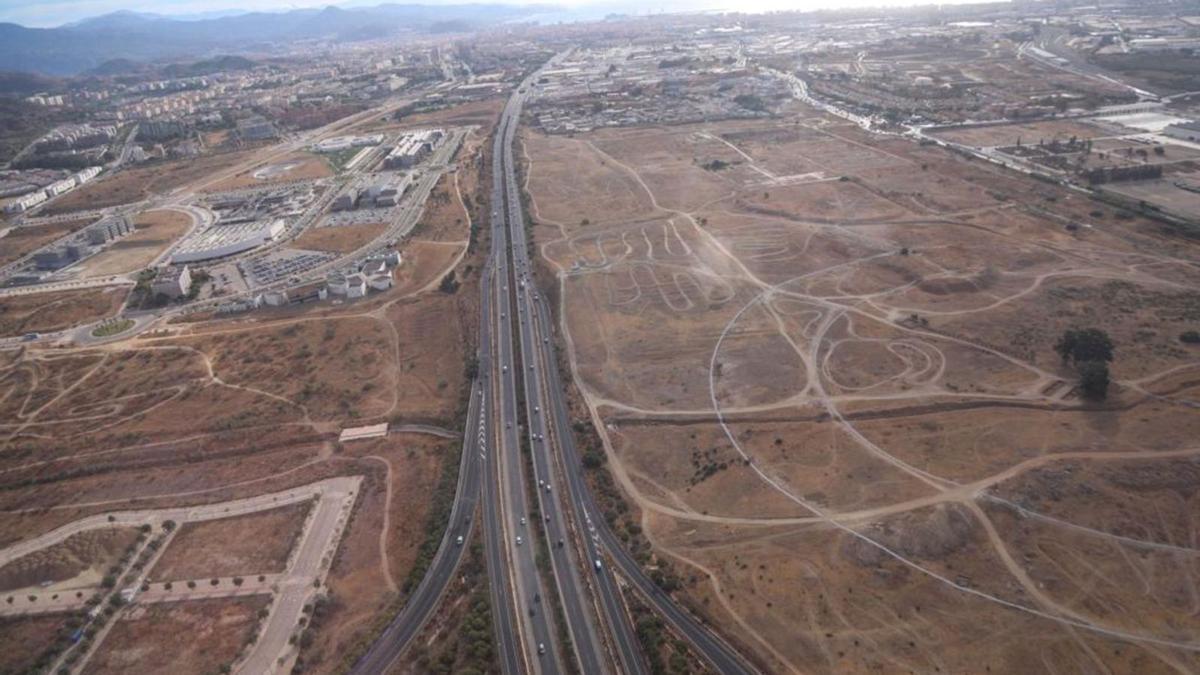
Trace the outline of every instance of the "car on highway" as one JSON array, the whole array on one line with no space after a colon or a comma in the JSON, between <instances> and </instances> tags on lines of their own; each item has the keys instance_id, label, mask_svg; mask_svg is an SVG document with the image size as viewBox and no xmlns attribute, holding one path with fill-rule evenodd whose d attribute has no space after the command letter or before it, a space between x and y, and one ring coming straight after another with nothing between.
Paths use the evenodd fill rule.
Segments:
<instances>
[{"instance_id":1,"label":"car on highway","mask_svg":"<svg viewBox=\"0 0 1200 675\"><path fill-rule=\"evenodd\" d=\"M516 545L520 546L521 545L523 544L523 539L521 536L517 536L516 539Z\"/></svg>"},{"instance_id":2,"label":"car on highway","mask_svg":"<svg viewBox=\"0 0 1200 675\"><path fill-rule=\"evenodd\" d=\"M595 569L599 572L602 568L602 563L600 559L595 559L594 564Z\"/></svg>"},{"instance_id":3,"label":"car on highway","mask_svg":"<svg viewBox=\"0 0 1200 675\"><path fill-rule=\"evenodd\" d=\"M544 655L546 652L545 647L543 643L539 643L537 649L539 655Z\"/></svg>"},{"instance_id":4,"label":"car on highway","mask_svg":"<svg viewBox=\"0 0 1200 675\"><path fill-rule=\"evenodd\" d=\"M550 492L551 490L551 486L548 482L545 486L545 490L546 492Z\"/></svg>"},{"instance_id":5,"label":"car on highway","mask_svg":"<svg viewBox=\"0 0 1200 675\"><path fill-rule=\"evenodd\" d=\"M526 519L525 517L521 517L520 520L520 525L524 526L525 524L526 526Z\"/></svg>"},{"instance_id":6,"label":"car on highway","mask_svg":"<svg viewBox=\"0 0 1200 675\"><path fill-rule=\"evenodd\" d=\"M462 546L464 542L464 538L462 535L458 535L456 539L456 545L461 546Z\"/></svg>"}]
</instances>

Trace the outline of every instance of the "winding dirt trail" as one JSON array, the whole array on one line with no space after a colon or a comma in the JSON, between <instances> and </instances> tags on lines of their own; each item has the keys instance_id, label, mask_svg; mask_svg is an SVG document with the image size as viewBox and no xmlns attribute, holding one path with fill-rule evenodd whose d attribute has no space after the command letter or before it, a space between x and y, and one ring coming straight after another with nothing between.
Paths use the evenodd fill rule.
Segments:
<instances>
[{"instance_id":1,"label":"winding dirt trail","mask_svg":"<svg viewBox=\"0 0 1200 675\"><path fill-rule=\"evenodd\" d=\"M1052 452L1020 461L990 475L963 484L904 462L865 436L841 410L843 404L940 396L970 400L1021 403L1058 410L1062 403L1041 393L1062 376L983 344L901 323L897 320L915 311L931 316L966 316L988 312L1028 297L1048 281L1060 279L1122 280L1170 290L1193 289L1189 286L1145 271L1152 264L1178 264L1176 258L1146 255L1147 262L1129 263L1119 251L1065 249L1042 241L1034 244L1074 263L1066 268L1028 275L1022 287L977 307L937 310L886 303L886 299L907 285L870 293L814 294L798 286L806 279L833 274L895 254L888 250L796 276L781 283L769 283L752 272L724 242L700 225L693 213L663 207L638 171L587 140L575 141L625 172L643 190L654 211L648 216L684 219L708 249L725 258L719 266L758 292L726 325L714 345L709 365L710 408L650 409L601 394L587 382L579 363L578 349L566 318L567 276L608 271L613 263L607 260L575 271L549 254L551 246L573 243L565 225L542 217L528 182L537 168L523 144L527 167L525 189L531 196L531 210L538 222L558 227L560 237L540 243L541 255L557 273L559 288L559 322L571 371L609 459L608 465L621 488L643 511L643 530L652 537L647 517L654 513L686 521L757 527L829 527L873 546L909 568L963 594L1056 623L1086 648L1078 633L1093 633L1142 644L1169 664L1165 650L1200 651L1200 644L1118 629L1067 607L1045 593L1014 558L979 501L1001 505L1044 523L1125 546L1197 556L1200 549L1180 544L1143 540L1089 527L1028 509L990 493L989 489L1030 471L1067 460L1094 461L1146 460L1191 457L1200 454L1200 447L1147 451L1090 451ZM684 416L713 419L724 429L727 440L764 484L811 514L806 516L767 518L735 517L696 512L677 498L672 506L643 493L636 481L656 486L651 477L631 474L618 455L604 417L613 411L667 420ZM860 448L932 489L929 495L872 508L841 512L824 509L806 500L746 451L726 423L727 416L772 412L818 405ZM1033 604L1017 603L962 584L907 557L863 533L863 526L885 518L948 502L966 506L1008 574L1027 593ZM828 358L839 341L828 334L842 320L877 322L930 350L940 361L940 366L926 374L929 386L900 393L873 395L829 393L824 382L837 382ZM763 307L809 376L803 390L769 402L723 408L717 395L717 359L726 337L748 310ZM960 394L935 385L944 375L946 358L933 341L946 342L988 354L1033 376L1017 394ZM817 309L818 323L803 344L796 340L772 302L779 297L805 302ZM720 604L736 623L790 669L795 669L723 598ZM1144 386L1200 364L1181 365L1119 384L1151 396ZM723 595L715 573L676 549L656 548L706 574L718 599ZM860 241L864 236L833 224L804 223ZM1006 238L1013 235L962 222ZM943 214L938 222L950 225L955 214ZM1090 649L1085 650L1098 665L1102 663Z\"/></svg>"}]
</instances>

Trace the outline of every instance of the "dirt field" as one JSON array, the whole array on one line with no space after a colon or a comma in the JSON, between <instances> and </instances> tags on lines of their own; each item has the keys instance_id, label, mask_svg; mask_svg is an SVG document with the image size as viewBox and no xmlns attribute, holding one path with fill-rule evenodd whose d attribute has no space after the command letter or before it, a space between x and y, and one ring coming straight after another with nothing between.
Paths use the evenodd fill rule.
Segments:
<instances>
[{"instance_id":1,"label":"dirt field","mask_svg":"<svg viewBox=\"0 0 1200 675\"><path fill-rule=\"evenodd\" d=\"M298 540L310 506L306 503L225 519L183 524L167 549L151 571L149 578L153 581L171 581L283 572L290 552Z\"/></svg>"},{"instance_id":2,"label":"dirt field","mask_svg":"<svg viewBox=\"0 0 1200 675\"><path fill-rule=\"evenodd\" d=\"M188 341L188 345L206 353L211 360L215 374L228 384L258 388L294 405L306 415L320 420L370 418L386 414L395 396L396 364L394 339L387 324L377 319L356 317L315 322L299 322L258 330L209 335Z\"/></svg>"},{"instance_id":3,"label":"dirt field","mask_svg":"<svg viewBox=\"0 0 1200 675\"><path fill-rule=\"evenodd\" d=\"M0 240L0 265L6 265L68 234L75 232L92 223L95 219L80 219L35 226L14 228Z\"/></svg>"},{"instance_id":4,"label":"dirt field","mask_svg":"<svg viewBox=\"0 0 1200 675\"><path fill-rule=\"evenodd\" d=\"M469 235L468 216L466 209L459 195L457 176L451 172L442 176L431 192L426 202L423 214L411 237L422 240L439 241L465 241ZM469 151L463 150L462 155L467 155Z\"/></svg>"},{"instance_id":5,"label":"dirt field","mask_svg":"<svg viewBox=\"0 0 1200 675\"><path fill-rule=\"evenodd\" d=\"M269 599L265 595L244 598L203 600L173 603L158 603L140 606L127 610L92 656L83 672L92 675L99 675L135 672L166 672L202 675L215 672L233 661L250 638L258 622L257 611L268 605Z\"/></svg>"},{"instance_id":6,"label":"dirt field","mask_svg":"<svg viewBox=\"0 0 1200 675\"><path fill-rule=\"evenodd\" d=\"M152 194L166 192L225 167L232 166L250 157L257 150L248 150L207 155L194 159L175 160L124 170L106 178L102 178L68 193L43 210L44 214L51 215L78 210L107 207L139 201Z\"/></svg>"},{"instance_id":7,"label":"dirt field","mask_svg":"<svg viewBox=\"0 0 1200 675\"><path fill-rule=\"evenodd\" d=\"M425 534L425 523L430 505L429 494L455 441L444 441L416 435L394 435L345 446L347 460L361 457L370 459L358 460L358 471L369 477L363 487L363 497L350 523L328 578L332 600L328 617L315 629L312 646L302 652L302 658L309 672L336 672L350 666L365 644L372 621L397 596L392 587L403 588ZM388 533L381 553L380 531ZM389 477L390 481L390 509L385 509L389 501Z\"/></svg>"},{"instance_id":8,"label":"dirt field","mask_svg":"<svg viewBox=\"0 0 1200 675\"><path fill-rule=\"evenodd\" d=\"M0 569L0 592L7 592L47 583L55 584L57 588L61 588L61 582L76 580L75 586L97 585L110 568L116 563L135 541L138 532L133 528L112 528L77 533L59 544L33 553L13 561Z\"/></svg>"},{"instance_id":9,"label":"dirt field","mask_svg":"<svg viewBox=\"0 0 1200 675\"><path fill-rule=\"evenodd\" d=\"M67 614L50 614L22 617L0 617L0 673L16 675L20 673L37 672L37 666L42 656L62 633L64 625L71 616Z\"/></svg>"},{"instance_id":10,"label":"dirt field","mask_svg":"<svg viewBox=\"0 0 1200 675\"><path fill-rule=\"evenodd\" d=\"M80 290L30 294L0 297L0 335L11 336L31 332L51 332L72 326L96 321L112 315L119 309L127 293L127 289L86 289Z\"/></svg>"},{"instance_id":11,"label":"dirt field","mask_svg":"<svg viewBox=\"0 0 1200 675\"><path fill-rule=\"evenodd\" d=\"M382 233L386 229L387 225L383 223L368 223L331 227L310 227L291 243L292 248L317 251L325 251L339 253L350 253L368 244Z\"/></svg>"},{"instance_id":12,"label":"dirt field","mask_svg":"<svg viewBox=\"0 0 1200 675\"><path fill-rule=\"evenodd\" d=\"M1170 213L1186 217L1191 217L1200 212L1200 194L1177 187L1174 183L1174 179L1131 182L1105 186L1103 189L1137 201L1144 201L1157 206ZM1193 184L1196 182L1196 173L1180 177Z\"/></svg>"},{"instance_id":13,"label":"dirt field","mask_svg":"<svg viewBox=\"0 0 1200 675\"><path fill-rule=\"evenodd\" d=\"M1083 140L1116 134L1099 126L1082 122L1060 120L1054 121L996 125L939 131L932 134L949 141L976 147L991 147L1015 145L1019 138L1023 144L1035 145L1041 140L1048 142L1053 140L1066 141L1073 136Z\"/></svg>"},{"instance_id":14,"label":"dirt field","mask_svg":"<svg viewBox=\"0 0 1200 675\"><path fill-rule=\"evenodd\" d=\"M360 128L365 132L384 132L438 126L478 125L485 127L494 124L503 104L503 99L496 98L490 100L467 103L439 110L411 114L400 120L375 121Z\"/></svg>"},{"instance_id":15,"label":"dirt field","mask_svg":"<svg viewBox=\"0 0 1200 675\"><path fill-rule=\"evenodd\" d=\"M1116 671L1194 670L1200 663L1183 645L1197 629L1190 609L1197 561L1190 531L1196 491L1183 488L1196 469L1198 422L1190 405L1200 383L1200 352L1179 342L1179 334L1200 325L1196 243L1166 235L1161 227L1053 187L899 138L880 138L808 110L792 120L602 130L570 137L525 134L535 241L568 331L562 347L582 395L574 414L591 418L607 453L613 480L642 519L624 534L651 547L681 581L681 594L771 672L1004 672L1089 670L1099 662ZM1058 337L1070 327L1101 327L1113 340L1112 382L1103 405L1080 398L1077 372L1053 351ZM965 131L959 142L997 146L1004 134L1093 137L1103 130L1068 122ZM1067 229L1070 222L1097 223L1091 229Z\"/></svg>"},{"instance_id":16,"label":"dirt field","mask_svg":"<svg viewBox=\"0 0 1200 675\"><path fill-rule=\"evenodd\" d=\"M205 187L206 192L219 192L324 178L333 175L333 170L323 157L309 153L296 153L271 162L254 167L233 177Z\"/></svg>"},{"instance_id":17,"label":"dirt field","mask_svg":"<svg viewBox=\"0 0 1200 675\"><path fill-rule=\"evenodd\" d=\"M183 212L162 210L141 213L134 222L136 228L134 232L115 242L106 250L84 262L84 277L95 277L134 272L145 268L180 237L187 232L192 223L190 216Z\"/></svg>"}]
</instances>

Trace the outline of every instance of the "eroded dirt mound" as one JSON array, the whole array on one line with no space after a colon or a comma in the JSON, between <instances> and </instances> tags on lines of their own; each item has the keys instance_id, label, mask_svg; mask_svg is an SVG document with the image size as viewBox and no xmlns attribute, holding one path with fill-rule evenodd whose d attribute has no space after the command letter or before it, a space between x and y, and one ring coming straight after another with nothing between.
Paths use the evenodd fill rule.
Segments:
<instances>
[{"instance_id":1,"label":"eroded dirt mound","mask_svg":"<svg viewBox=\"0 0 1200 675\"><path fill-rule=\"evenodd\" d=\"M862 533L867 537L906 557L929 560L942 558L962 548L970 539L973 526L970 515L958 504L940 505L870 526ZM877 546L858 538L847 537L843 546L843 554L862 566L876 566L891 557Z\"/></svg>"},{"instance_id":2,"label":"eroded dirt mound","mask_svg":"<svg viewBox=\"0 0 1200 675\"><path fill-rule=\"evenodd\" d=\"M0 592L23 588L47 582L53 583L73 578L92 566L102 572L119 558L136 537L136 531L131 528L113 528L82 532L71 536L60 544L29 554L0 568Z\"/></svg>"}]
</instances>

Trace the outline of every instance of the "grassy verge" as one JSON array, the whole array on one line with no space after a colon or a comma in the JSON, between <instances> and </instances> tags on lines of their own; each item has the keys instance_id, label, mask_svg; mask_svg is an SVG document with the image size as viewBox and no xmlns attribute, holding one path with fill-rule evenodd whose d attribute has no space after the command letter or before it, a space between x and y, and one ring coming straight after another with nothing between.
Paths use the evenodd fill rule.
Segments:
<instances>
[{"instance_id":1,"label":"grassy verge","mask_svg":"<svg viewBox=\"0 0 1200 675\"><path fill-rule=\"evenodd\" d=\"M471 542L469 551L459 575L462 581L449 592L443 604L443 615L433 620L418 638L407 660L410 669L416 672L436 674L464 673L470 675L500 672L498 653L494 646L492 610L487 575L482 553L481 534L477 531Z\"/></svg>"},{"instance_id":2,"label":"grassy verge","mask_svg":"<svg viewBox=\"0 0 1200 675\"><path fill-rule=\"evenodd\" d=\"M119 334L127 330L133 326L135 322L133 320L121 318L113 318L103 322L96 328L91 333L93 337L107 337Z\"/></svg>"}]
</instances>

